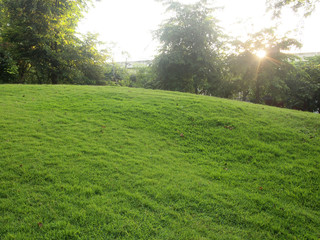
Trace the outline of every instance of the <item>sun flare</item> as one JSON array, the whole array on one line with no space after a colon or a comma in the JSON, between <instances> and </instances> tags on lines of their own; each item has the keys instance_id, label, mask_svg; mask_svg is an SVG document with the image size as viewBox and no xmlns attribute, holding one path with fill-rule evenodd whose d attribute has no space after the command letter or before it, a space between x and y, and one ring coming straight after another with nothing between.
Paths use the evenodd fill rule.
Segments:
<instances>
[{"instance_id":1,"label":"sun flare","mask_svg":"<svg viewBox=\"0 0 320 240\"><path fill-rule=\"evenodd\" d=\"M266 55L266 51L262 50L259 50L255 53L257 54L255 55L261 59L265 57Z\"/></svg>"}]
</instances>

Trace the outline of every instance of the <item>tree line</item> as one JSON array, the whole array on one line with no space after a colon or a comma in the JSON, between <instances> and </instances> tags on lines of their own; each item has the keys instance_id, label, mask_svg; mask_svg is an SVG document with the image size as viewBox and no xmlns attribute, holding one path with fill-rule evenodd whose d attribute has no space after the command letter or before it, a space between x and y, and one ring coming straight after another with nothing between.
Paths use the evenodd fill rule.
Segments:
<instances>
[{"instance_id":1,"label":"tree line","mask_svg":"<svg viewBox=\"0 0 320 240\"><path fill-rule=\"evenodd\" d=\"M163 2L172 13L170 18L162 24L154 34L161 44L158 54L150 66L141 66L131 70L113 63L108 50L100 50L98 36L90 33L81 36L76 33L77 24L89 6L90 2L82 0L0 0L0 83L61 84L70 84L117 85L149 88L188 92L228 98L235 98L246 101L309 111L320 111L320 57L316 56L302 60L286 52L293 47L302 47L297 40L286 37L276 37L274 29L265 29L250 35L247 41L233 40L225 34L214 15L215 9L209 6L205 0L188 5L173 1ZM294 9L303 8L308 15L314 6L308 2L294 1L269 0L268 4L274 11L274 17L279 16L284 5L289 3Z\"/></svg>"}]
</instances>

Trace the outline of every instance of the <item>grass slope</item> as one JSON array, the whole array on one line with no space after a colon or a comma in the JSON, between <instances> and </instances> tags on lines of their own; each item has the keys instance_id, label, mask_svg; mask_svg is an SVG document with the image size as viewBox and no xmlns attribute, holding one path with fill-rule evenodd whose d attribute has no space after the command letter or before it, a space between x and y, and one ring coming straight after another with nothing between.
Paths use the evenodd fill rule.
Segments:
<instances>
[{"instance_id":1,"label":"grass slope","mask_svg":"<svg viewBox=\"0 0 320 240\"><path fill-rule=\"evenodd\" d=\"M202 96L171 92L112 87L0 85L0 239L320 239L320 233L320 170L320 115Z\"/></svg>"}]
</instances>

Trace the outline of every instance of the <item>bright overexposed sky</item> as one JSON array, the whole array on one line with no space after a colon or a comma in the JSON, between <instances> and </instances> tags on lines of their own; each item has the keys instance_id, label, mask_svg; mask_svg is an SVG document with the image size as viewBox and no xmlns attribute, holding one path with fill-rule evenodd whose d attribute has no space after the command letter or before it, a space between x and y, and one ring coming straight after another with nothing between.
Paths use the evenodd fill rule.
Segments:
<instances>
[{"instance_id":1,"label":"bright overexposed sky","mask_svg":"<svg viewBox=\"0 0 320 240\"><path fill-rule=\"evenodd\" d=\"M90 32L95 33L99 33L99 40L108 43L112 48L114 59L116 61L124 61L125 59L134 61L139 60L151 60L157 53L158 41L154 40L152 32L158 29L160 24L169 16L165 14L165 7L160 3L153 0L101 0L94 3L95 7L90 8L84 19L79 23L78 31L82 33ZM285 32L292 31L289 36L295 38L303 43L303 48L295 51L298 52L320 52L320 33L319 29L320 17L320 9L318 8L310 18L303 18L299 15L292 13L292 11L284 11L281 19L271 22L271 13L266 13L265 8L265 0L210 0L207 2L213 2L215 6L220 6L224 9L218 10L213 14L220 20L220 25L225 29L225 33L243 40L248 33L253 33L258 31L265 27L270 27L278 24L278 31L281 37ZM180 2L189 4L197 2L196 0L180 0Z\"/></svg>"}]
</instances>

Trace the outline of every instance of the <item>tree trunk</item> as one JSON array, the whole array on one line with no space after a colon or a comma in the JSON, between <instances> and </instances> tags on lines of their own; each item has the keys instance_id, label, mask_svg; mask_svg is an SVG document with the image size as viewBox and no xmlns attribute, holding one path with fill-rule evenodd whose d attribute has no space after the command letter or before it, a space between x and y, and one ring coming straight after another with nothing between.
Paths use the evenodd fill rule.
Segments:
<instances>
[{"instance_id":1,"label":"tree trunk","mask_svg":"<svg viewBox=\"0 0 320 240\"><path fill-rule=\"evenodd\" d=\"M255 103L260 103L261 101L261 95L260 82L258 78L256 81L255 99Z\"/></svg>"},{"instance_id":2,"label":"tree trunk","mask_svg":"<svg viewBox=\"0 0 320 240\"><path fill-rule=\"evenodd\" d=\"M55 73L51 73L51 83L54 84L58 84L58 75Z\"/></svg>"}]
</instances>

